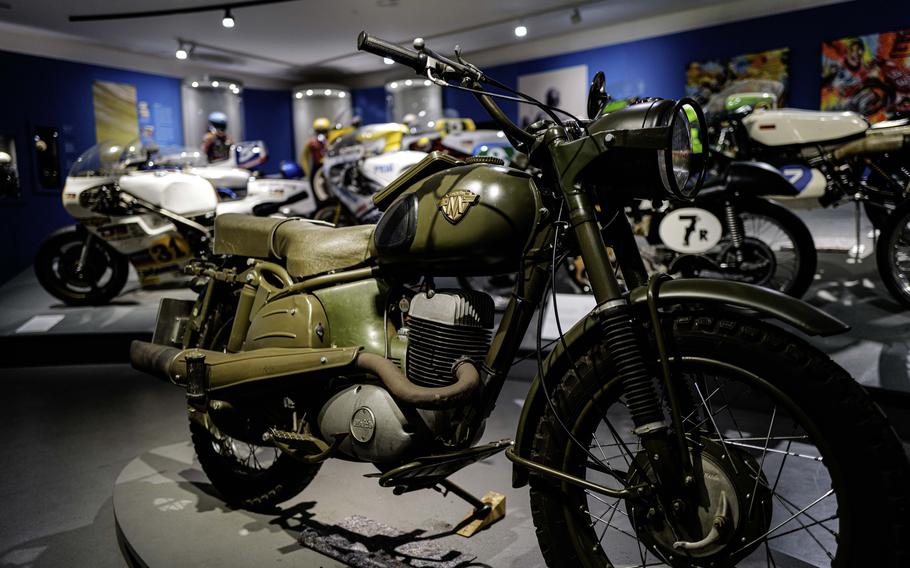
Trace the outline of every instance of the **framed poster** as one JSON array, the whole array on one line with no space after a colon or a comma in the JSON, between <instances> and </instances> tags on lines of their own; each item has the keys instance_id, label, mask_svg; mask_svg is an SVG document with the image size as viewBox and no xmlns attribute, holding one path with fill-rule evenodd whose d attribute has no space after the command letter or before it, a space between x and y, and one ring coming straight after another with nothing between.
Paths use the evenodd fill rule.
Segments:
<instances>
[{"instance_id":1,"label":"framed poster","mask_svg":"<svg viewBox=\"0 0 910 568\"><path fill-rule=\"evenodd\" d=\"M518 76L518 90L529 95L542 102L565 110L581 118L586 117L586 102L588 87L588 69L586 64L544 72ZM540 109L531 105L519 104L519 124L523 127L548 116Z\"/></svg>"},{"instance_id":2,"label":"framed poster","mask_svg":"<svg viewBox=\"0 0 910 568\"><path fill-rule=\"evenodd\" d=\"M705 104L713 94L717 93L734 81L752 79L772 80L781 82L784 87L783 99L785 100L789 85L789 48L778 48L757 53L745 54L723 59L715 59L703 61L692 61L687 65L686 76L686 95L693 98L701 104Z\"/></svg>"},{"instance_id":3,"label":"framed poster","mask_svg":"<svg viewBox=\"0 0 910 568\"><path fill-rule=\"evenodd\" d=\"M859 112L872 122L890 119L910 114L910 28L899 31L843 38L822 43L822 65L821 110L849 110Z\"/></svg>"},{"instance_id":4,"label":"framed poster","mask_svg":"<svg viewBox=\"0 0 910 568\"><path fill-rule=\"evenodd\" d=\"M96 143L107 140L124 144L139 137L139 123L137 111L137 93L134 85L95 80L92 87L96 135Z\"/></svg>"}]
</instances>

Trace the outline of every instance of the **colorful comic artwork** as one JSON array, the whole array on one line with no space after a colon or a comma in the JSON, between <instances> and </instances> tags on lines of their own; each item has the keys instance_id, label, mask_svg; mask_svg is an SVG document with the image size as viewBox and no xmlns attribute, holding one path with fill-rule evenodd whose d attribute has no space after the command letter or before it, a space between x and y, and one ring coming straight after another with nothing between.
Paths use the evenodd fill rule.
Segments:
<instances>
[{"instance_id":1,"label":"colorful comic artwork","mask_svg":"<svg viewBox=\"0 0 910 568\"><path fill-rule=\"evenodd\" d=\"M821 110L851 110L861 113L873 122L910 115L910 28L899 31L844 38L822 43L822 71Z\"/></svg>"},{"instance_id":2,"label":"colorful comic artwork","mask_svg":"<svg viewBox=\"0 0 910 568\"><path fill-rule=\"evenodd\" d=\"M719 92L734 81L753 79L777 80L783 84L785 98L789 81L789 48L780 48L757 53L740 55L729 58L690 62L687 67L687 74L686 94L702 104L706 103L712 95Z\"/></svg>"}]
</instances>

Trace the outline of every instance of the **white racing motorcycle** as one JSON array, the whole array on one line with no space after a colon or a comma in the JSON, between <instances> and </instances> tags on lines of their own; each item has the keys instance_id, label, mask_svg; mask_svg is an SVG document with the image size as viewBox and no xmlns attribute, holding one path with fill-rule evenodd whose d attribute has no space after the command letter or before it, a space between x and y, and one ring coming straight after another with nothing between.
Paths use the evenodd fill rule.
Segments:
<instances>
[{"instance_id":1,"label":"white racing motorcycle","mask_svg":"<svg viewBox=\"0 0 910 568\"><path fill-rule=\"evenodd\" d=\"M52 295L70 305L103 305L118 295L126 284L130 264L136 269L141 287L184 282L183 266L189 259L208 255L210 236L215 216L227 212L267 215L278 211L285 205L309 197L309 185L305 180L257 178L247 168L262 162L266 156L265 145L260 142L246 142L235 145L230 159L211 165L205 164L205 156L197 149L177 149L166 151L136 142L124 145L103 141L83 153L70 170L62 195L63 206L78 222L49 235L40 246L33 264L40 284Z\"/></svg>"}]
</instances>

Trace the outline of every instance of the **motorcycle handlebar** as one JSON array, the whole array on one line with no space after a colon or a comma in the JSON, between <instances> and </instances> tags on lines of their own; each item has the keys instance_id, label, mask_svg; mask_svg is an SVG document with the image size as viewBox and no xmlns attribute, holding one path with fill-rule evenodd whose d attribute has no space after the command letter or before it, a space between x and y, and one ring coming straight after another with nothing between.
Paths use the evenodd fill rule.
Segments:
<instances>
[{"instance_id":1,"label":"motorcycle handlebar","mask_svg":"<svg viewBox=\"0 0 910 568\"><path fill-rule=\"evenodd\" d=\"M476 69L437 54L425 47L421 40L415 40L415 46L422 51L414 51L370 35L363 31L358 36L357 46L359 51L366 51L375 55L388 58L413 69L422 76L429 66L433 66L438 75L466 79L474 83L483 81L483 75ZM535 139L534 135L527 132L511 121L494 100L488 95L475 92L475 96L495 121L499 123L506 135L519 144L530 145Z\"/></svg>"},{"instance_id":2,"label":"motorcycle handlebar","mask_svg":"<svg viewBox=\"0 0 910 568\"><path fill-rule=\"evenodd\" d=\"M358 36L357 46L358 50L368 52L381 57L386 57L398 63L414 69L418 74L422 74L425 64L425 56L423 57L415 51L402 47L382 39L370 35L363 31Z\"/></svg>"}]
</instances>

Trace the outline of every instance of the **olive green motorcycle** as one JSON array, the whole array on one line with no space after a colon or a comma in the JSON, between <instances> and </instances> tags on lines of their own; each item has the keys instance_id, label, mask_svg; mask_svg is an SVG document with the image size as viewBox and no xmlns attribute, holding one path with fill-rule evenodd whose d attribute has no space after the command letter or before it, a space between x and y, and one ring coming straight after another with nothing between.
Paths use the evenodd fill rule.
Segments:
<instances>
[{"instance_id":1,"label":"olive green motorcycle","mask_svg":"<svg viewBox=\"0 0 910 568\"><path fill-rule=\"evenodd\" d=\"M460 57L443 57L416 39L412 50L361 33L358 48L397 61L437 84L471 92L540 173L534 176L502 166L494 159L460 159L433 153L374 197L384 214L376 225L335 228L304 220L222 215L216 221L214 247L220 261L190 265L201 290L198 302L163 301L153 342L132 344L132 364L185 388L192 438L200 464L217 490L234 506L269 509L302 491L329 457L375 463L377 483L397 493L432 488L450 491L474 505L476 520L494 520L490 505L450 482L450 474L502 451L513 463L514 486L530 485L531 508L541 549L548 566L777 566L785 556L842 567L910 565L908 462L892 429L864 391L847 373L800 336L843 333L848 326L805 303L768 289L727 281L647 276L622 206L630 199L692 198L699 190L705 169L706 127L701 109L691 100L653 100L600 116L605 94L593 87L584 120L509 89ZM535 313L552 291L554 269L567 255L582 256L598 307L561 336L545 359L538 348L538 375L529 387L514 440L482 442L484 428ZM483 292L436 287L436 277L518 273L509 304L495 330L493 301ZM550 117L521 130L498 106L496 98L537 105Z\"/></svg>"}]
</instances>

